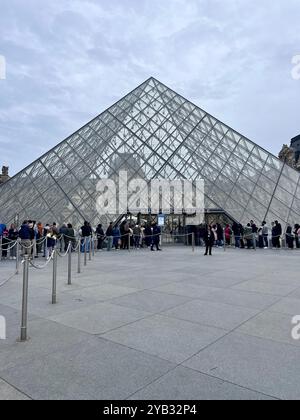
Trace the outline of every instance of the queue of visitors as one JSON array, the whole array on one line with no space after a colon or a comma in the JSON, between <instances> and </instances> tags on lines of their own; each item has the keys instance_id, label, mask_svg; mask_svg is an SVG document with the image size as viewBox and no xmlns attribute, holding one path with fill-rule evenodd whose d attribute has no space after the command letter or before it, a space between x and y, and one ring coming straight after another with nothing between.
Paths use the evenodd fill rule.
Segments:
<instances>
[{"instance_id":1,"label":"queue of visitors","mask_svg":"<svg viewBox=\"0 0 300 420\"><path fill-rule=\"evenodd\" d=\"M97 250L127 250L131 248L139 249L148 248L152 251L161 251L161 228L155 223L143 225L133 224L126 220L119 224L110 223L106 230L100 223L95 230L87 220L77 233L71 224L64 224L59 228L56 223L44 225L31 220L23 222L19 230L13 223L8 229L5 224L0 224L0 233L2 253L1 258L16 259L17 246L10 246L17 241L21 244L22 255L28 254L37 257L42 256L48 259L54 248L58 247L61 252L66 252L71 244L73 251L76 247L77 239L81 237L81 252L90 251L91 237L96 237ZM276 220L269 229L265 220L258 227L253 220L244 226L235 222L231 225L227 224L224 229L220 224L200 225L194 228L195 246L205 246L206 250L205 255L212 255L212 247L230 246L243 249L259 248L263 249L273 248L278 249L282 247L282 240L285 239L286 246L290 249L300 248L300 224L294 226L288 225L284 234L281 224Z\"/></svg>"},{"instance_id":2,"label":"queue of visitors","mask_svg":"<svg viewBox=\"0 0 300 420\"><path fill-rule=\"evenodd\" d=\"M161 232L161 228L155 223L146 226L136 225L131 225L126 219L120 226L114 225L112 221L105 232L101 224L94 230L86 220L77 233L71 224L64 224L59 228L56 223L44 225L31 220L24 221L18 230L13 223L8 230L5 224L0 224L0 233L2 253L2 258L16 259L17 248L14 244L18 241L20 243L22 255L30 255L36 258L41 256L48 259L56 246L61 252L66 252L71 244L73 250L76 248L77 240L80 239L81 252L89 252L91 245L91 239L96 237L98 250L102 250L105 246L107 251L116 250L125 250L134 247L135 249L150 248L153 252L155 247L157 251L161 251L160 244Z\"/></svg>"}]
</instances>

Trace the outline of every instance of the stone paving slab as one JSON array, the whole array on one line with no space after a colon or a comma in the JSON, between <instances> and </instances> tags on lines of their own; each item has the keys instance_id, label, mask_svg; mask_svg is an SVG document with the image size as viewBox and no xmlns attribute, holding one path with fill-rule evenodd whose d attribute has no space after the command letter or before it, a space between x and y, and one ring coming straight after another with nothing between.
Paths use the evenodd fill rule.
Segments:
<instances>
[{"instance_id":1,"label":"stone paving slab","mask_svg":"<svg viewBox=\"0 0 300 420\"><path fill-rule=\"evenodd\" d=\"M183 367L178 367L142 390L133 395L130 399L135 400L192 400L200 400L202 401L209 400L273 400L273 398L256 392L215 378Z\"/></svg>"},{"instance_id":2,"label":"stone paving slab","mask_svg":"<svg viewBox=\"0 0 300 420\"><path fill-rule=\"evenodd\" d=\"M251 335L289 344L300 347L300 341L294 340L292 337L291 331L293 327L291 321L291 316L273 312L266 311L256 317L245 323L237 329L237 331L246 334Z\"/></svg>"},{"instance_id":3,"label":"stone paving slab","mask_svg":"<svg viewBox=\"0 0 300 420\"><path fill-rule=\"evenodd\" d=\"M246 292L238 290L228 289L227 290L221 289L214 289L205 293L200 296L201 300L209 301L222 304L226 304L241 307L252 309L256 309L261 310L269 308L273 303L274 305L280 299L276 296L266 294L251 292Z\"/></svg>"},{"instance_id":4,"label":"stone paving slab","mask_svg":"<svg viewBox=\"0 0 300 420\"><path fill-rule=\"evenodd\" d=\"M284 399L300 399L300 366L299 362L300 354L300 348L282 343L278 343L265 339L235 333L231 333L197 355L188 361L184 362L184 366L189 367L198 371L230 382L240 386L252 389L275 398Z\"/></svg>"},{"instance_id":5,"label":"stone paving slab","mask_svg":"<svg viewBox=\"0 0 300 420\"><path fill-rule=\"evenodd\" d=\"M31 399L24 394L20 392L13 387L7 383L0 379L0 400L5 401L16 401L29 400Z\"/></svg>"},{"instance_id":6,"label":"stone paving slab","mask_svg":"<svg viewBox=\"0 0 300 420\"><path fill-rule=\"evenodd\" d=\"M80 330L93 335L101 334L111 330L113 330L134 322L150 315L150 313L130 308L123 307L107 303L99 303L101 304L92 305L75 311L71 311L63 314L51 317L49 319L63 325L71 327L75 329Z\"/></svg>"},{"instance_id":7,"label":"stone paving slab","mask_svg":"<svg viewBox=\"0 0 300 420\"><path fill-rule=\"evenodd\" d=\"M195 323L179 320L172 318L156 315L108 333L103 335L103 337L114 342L139 350L152 355L157 356L175 363L182 363L183 361L226 334L225 330L200 325Z\"/></svg>"},{"instance_id":8,"label":"stone paving slab","mask_svg":"<svg viewBox=\"0 0 300 420\"><path fill-rule=\"evenodd\" d=\"M113 304L123 306L139 310L143 310L152 313L158 313L178 306L191 301L192 299L190 298L179 296L163 294L158 292L146 290L132 294L115 299L110 302Z\"/></svg>"},{"instance_id":9,"label":"stone paving slab","mask_svg":"<svg viewBox=\"0 0 300 420\"><path fill-rule=\"evenodd\" d=\"M162 376L175 366L173 364L165 361L119 345L97 338L90 338L79 345L74 345L65 349L30 362L15 369L8 369L0 372L2 378L14 385L25 389L35 400L46 399L78 399L78 395L85 399L126 399L138 389L142 388ZM28 369L33 373L29 378Z\"/></svg>"},{"instance_id":10,"label":"stone paving slab","mask_svg":"<svg viewBox=\"0 0 300 420\"><path fill-rule=\"evenodd\" d=\"M224 304L198 300L178 306L163 313L163 315L174 318L214 327L230 331L236 328L254 316L258 314L259 310L245 308Z\"/></svg>"}]
</instances>

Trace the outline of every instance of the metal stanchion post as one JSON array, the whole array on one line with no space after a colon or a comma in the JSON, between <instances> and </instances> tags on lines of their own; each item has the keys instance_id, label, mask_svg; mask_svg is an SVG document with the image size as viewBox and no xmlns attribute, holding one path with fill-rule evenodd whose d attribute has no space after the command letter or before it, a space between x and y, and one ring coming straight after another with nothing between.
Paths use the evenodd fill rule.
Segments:
<instances>
[{"instance_id":1,"label":"metal stanchion post","mask_svg":"<svg viewBox=\"0 0 300 420\"><path fill-rule=\"evenodd\" d=\"M131 239L130 241L131 237L130 232L128 235L128 250L130 253Z\"/></svg>"},{"instance_id":2,"label":"metal stanchion post","mask_svg":"<svg viewBox=\"0 0 300 420\"><path fill-rule=\"evenodd\" d=\"M223 238L224 248L224 252L226 252L226 240L225 233L225 229L223 229Z\"/></svg>"},{"instance_id":3,"label":"metal stanchion post","mask_svg":"<svg viewBox=\"0 0 300 420\"><path fill-rule=\"evenodd\" d=\"M57 287L57 253L56 248L55 246L53 253L53 272L52 291L52 304L56 304L57 302L57 291L56 293Z\"/></svg>"},{"instance_id":4,"label":"metal stanchion post","mask_svg":"<svg viewBox=\"0 0 300 420\"><path fill-rule=\"evenodd\" d=\"M81 272L81 239L79 239L78 246L78 264L77 271L79 275Z\"/></svg>"},{"instance_id":5,"label":"metal stanchion post","mask_svg":"<svg viewBox=\"0 0 300 420\"><path fill-rule=\"evenodd\" d=\"M70 241L68 251L68 285L71 285L72 283L72 246Z\"/></svg>"},{"instance_id":6,"label":"metal stanchion post","mask_svg":"<svg viewBox=\"0 0 300 420\"><path fill-rule=\"evenodd\" d=\"M92 259L92 240L93 240L92 236L90 237L89 238L89 261L93 260Z\"/></svg>"},{"instance_id":7,"label":"metal stanchion post","mask_svg":"<svg viewBox=\"0 0 300 420\"><path fill-rule=\"evenodd\" d=\"M0 262L2 259L2 236L0 236Z\"/></svg>"},{"instance_id":8,"label":"metal stanchion post","mask_svg":"<svg viewBox=\"0 0 300 420\"><path fill-rule=\"evenodd\" d=\"M95 239L92 235L92 254L94 258L95 255Z\"/></svg>"},{"instance_id":9,"label":"metal stanchion post","mask_svg":"<svg viewBox=\"0 0 300 420\"><path fill-rule=\"evenodd\" d=\"M23 284L22 305L22 315L21 332L20 341L24 343L27 339L27 328L28 306L28 285L29 263L29 255L25 255L24 257L23 276Z\"/></svg>"},{"instance_id":10,"label":"metal stanchion post","mask_svg":"<svg viewBox=\"0 0 300 420\"><path fill-rule=\"evenodd\" d=\"M15 246L16 246L16 274L19 274L19 260L20 254L19 250L20 252L20 248L18 240Z\"/></svg>"},{"instance_id":11,"label":"metal stanchion post","mask_svg":"<svg viewBox=\"0 0 300 420\"><path fill-rule=\"evenodd\" d=\"M85 237L84 240L84 266L87 266L87 237Z\"/></svg>"},{"instance_id":12,"label":"metal stanchion post","mask_svg":"<svg viewBox=\"0 0 300 420\"><path fill-rule=\"evenodd\" d=\"M195 234L193 231L192 236L192 252L195 252Z\"/></svg>"}]
</instances>

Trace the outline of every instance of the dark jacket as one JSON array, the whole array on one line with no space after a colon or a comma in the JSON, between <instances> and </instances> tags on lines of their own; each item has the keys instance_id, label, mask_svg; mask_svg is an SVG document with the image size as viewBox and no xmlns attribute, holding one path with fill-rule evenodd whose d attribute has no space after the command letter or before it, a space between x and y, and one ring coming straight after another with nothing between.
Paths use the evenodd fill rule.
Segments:
<instances>
[{"instance_id":1,"label":"dark jacket","mask_svg":"<svg viewBox=\"0 0 300 420\"><path fill-rule=\"evenodd\" d=\"M111 226L109 226L106 232L106 236L109 237L113 237L113 227Z\"/></svg>"},{"instance_id":2,"label":"dark jacket","mask_svg":"<svg viewBox=\"0 0 300 420\"><path fill-rule=\"evenodd\" d=\"M160 242L161 228L159 226L155 225L153 228L153 241L154 243L158 243Z\"/></svg>"},{"instance_id":3,"label":"dark jacket","mask_svg":"<svg viewBox=\"0 0 300 420\"><path fill-rule=\"evenodd\" d=\"M31 236L31 234L29 226L26 224L27 225L22 225L19 232L19 236L21 239L22 240L30 240Z\"/></svg>"},{"instance_id":4,"label":"dark jacket","mask_svg":"<svg viewBox=\"0 0 300 420\"><path fill-rule=\"evenodd\" d=\"M17 230L13 229L9 229L8 237L10 239L8 240L15 241L17 240L19 235Z\"/></svg>"},{"instance_id":5,"label":"dark jacket","mask_svg":"<svg viewBox=\"0 0 300 420\"><path fill-rule=\"evenodd\" d=\"M205 230L204 238L205 244L209 246L213 246L215 242L215 236L213 231L208 229Z\"/></svg>"},{"instance_id":6,"label":"dark jacket","mask_svg":"<svg viewBox=\"0 0 300 420\"><path fill-rule=\"evenodd\" d=\"M92 230L90 226L85 225L83 227L82 225L81 231L82 233L82 237L88 237L92 236Z\"/></svg>"},{"instance_id":7,"label":"dark jacket","mask_svg":"<svg viewBox=\"0 0 300 420\"><path fill-rule=\"evenodd\" d=\"M235 222L232 226L232 230L234 234L234 236L238 237L239 236L241 235L241 231L240 226L236 223Z\"/></svg>"}]
</instances>

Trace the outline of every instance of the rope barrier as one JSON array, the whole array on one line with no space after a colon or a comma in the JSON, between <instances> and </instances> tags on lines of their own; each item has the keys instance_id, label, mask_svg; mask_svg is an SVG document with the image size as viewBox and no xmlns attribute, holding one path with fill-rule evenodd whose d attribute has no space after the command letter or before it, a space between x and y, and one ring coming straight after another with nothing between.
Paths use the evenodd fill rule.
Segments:
<instances>
[{"instance_id":1,"label":"rope barrier","mask_svg":"<svg viewBox=\"0 0 300 420\"><path fill-rule=\"evenodd\" d=\"M54 254L55 251L53 250L50 256L47 260L45 264L41 266L35 265L32 260L29 260L29 264L34 268L40 270L42 270L46 268L53 258ZM22 265L24 261L23 259L22 263Z\"/></svg>"},{"instance_id":2,"label":"rope barrier","mask_svg":"<svg viewBox=\"0 0 300 420\"><path fill-rule=\"evenodd\" d=\"M59 257L64 258L69 253L69 249L71 245L72 244L69 244L66 252L64 253L66 254L61 254L57 249L57 253Z\"/></svg>"}]
</instances>

